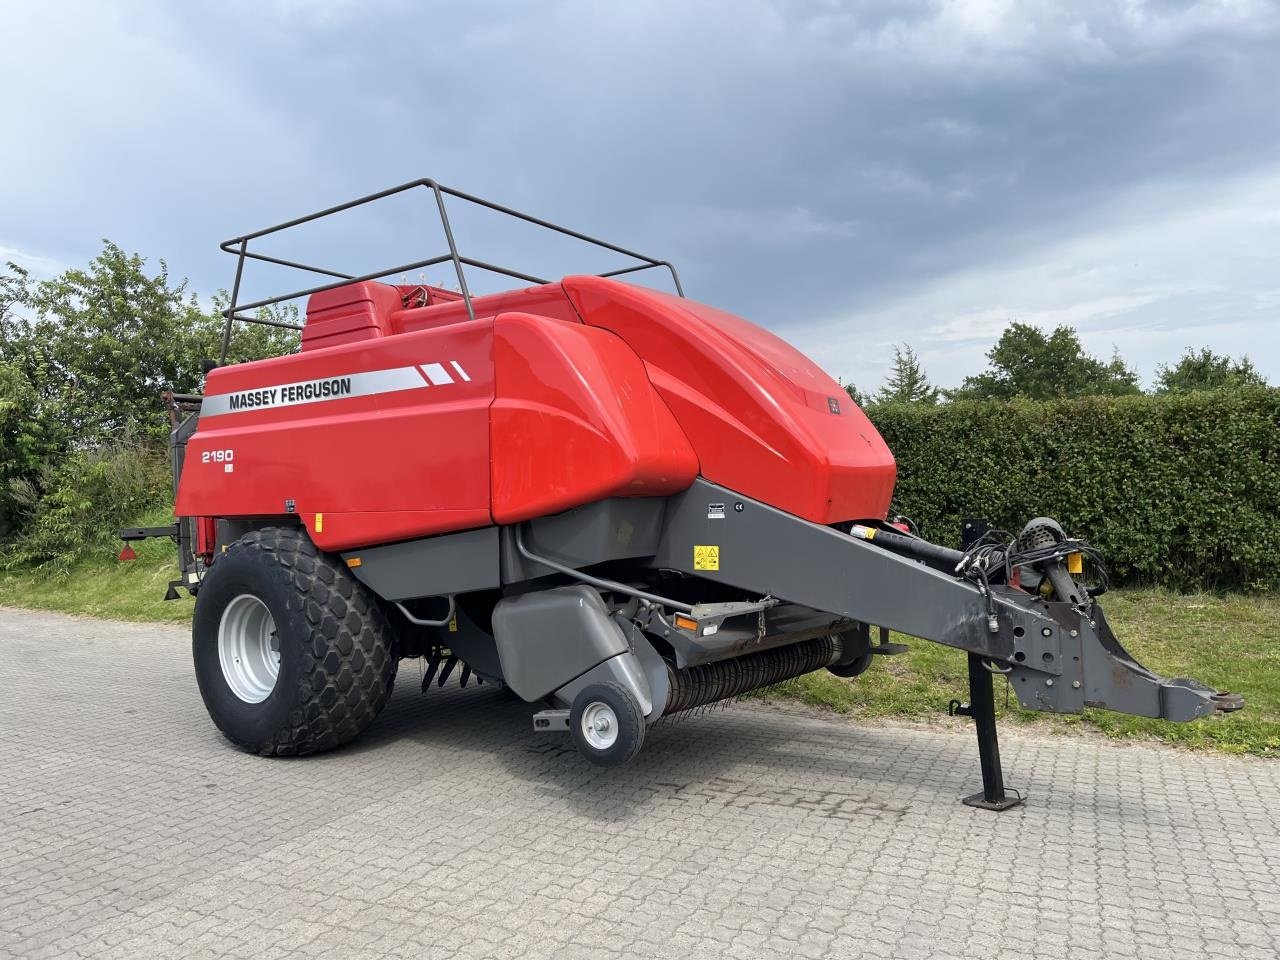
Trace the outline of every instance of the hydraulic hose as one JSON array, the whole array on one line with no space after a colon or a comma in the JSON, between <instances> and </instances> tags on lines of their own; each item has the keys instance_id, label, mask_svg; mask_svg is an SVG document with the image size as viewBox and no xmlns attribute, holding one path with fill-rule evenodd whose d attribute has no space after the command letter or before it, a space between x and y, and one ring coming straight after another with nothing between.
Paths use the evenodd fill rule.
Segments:
<instances>
[{"instance_id":1,"label":"hydraulic hose","mask_svg":"<svg viewBox=\"0 0 1280 960\"><path fill-rule=\"evenodd\" d=\"M871 542L892 552L920 560L932 567L954 574L957 566L966 555L961 551L937 545L922 539L859 524L854 524L849 532L851 536Z\"/></svg>"}]
</instances>

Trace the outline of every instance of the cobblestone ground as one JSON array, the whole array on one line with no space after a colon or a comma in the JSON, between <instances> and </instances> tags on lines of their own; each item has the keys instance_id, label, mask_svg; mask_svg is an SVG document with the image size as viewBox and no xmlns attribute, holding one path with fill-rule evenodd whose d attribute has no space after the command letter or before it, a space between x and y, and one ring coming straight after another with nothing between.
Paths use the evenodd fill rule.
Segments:
<instances>
[{"instance_id":1,"label":"cobblestone ground","mask_svg":"<svg viewBox=\"0 0 1280 960\"><path fill-rule=\"evenodd\" d=\"M210 726L192 676L186 631L0 610L0 957L415 957L719 957L1052 958L1218 956L1274 960L1280 950L1280 764L1006 733L1003 743L1009 780L1030 790L1030 804L999 816L961 806L956 798L976 788L976 748L968 734L834 722L755 708L734 708L658 728L635 765L600 772L577 757L564 737L532 734L528 709L488 687L418 694L418 662L403 663L399 691L374 728L347 750L303 760L265 760L232 750Z\"/></svg>"}]
</instances>

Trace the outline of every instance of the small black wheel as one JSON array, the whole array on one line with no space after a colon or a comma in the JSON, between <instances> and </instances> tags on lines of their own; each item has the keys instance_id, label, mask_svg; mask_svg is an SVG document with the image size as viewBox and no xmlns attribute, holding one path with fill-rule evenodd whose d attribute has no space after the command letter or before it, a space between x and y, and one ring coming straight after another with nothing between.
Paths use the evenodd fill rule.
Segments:
<instances>
[{"instance_id":1,"label":"small black wheel","mask_svg":"<svg viewBox=\"0 0 1280 960\"><path fill-rule=\"evenodd\" d=\"M828 671L837 676L844 678L854 678L865 672L870 666L873 661L873 654L867 653L847 663L836 663L827 667Z\"/></svg>"},{"instance_id":2,"label":"small black wheel","mask_svg":"<svg viewBox=\"0 0 1280 960\"><path fill-rule=\"evenodd\" d=\"M303 531L289 528L268 528L250 533L229 546L211 565L197 598L193 621L193 650L196 677L209 714L220 731L239 748L263 755L306 755L339 746L355 737L373 721L389 698L397 667L392 631L376 599L333 558L318 551Z\"/></svg>"},{"instance_id":3,"label":"small black wheel","mask_svg":"<svg viewBox=\"0 0 1280 960\"><path fill-rule=\"evenodd\" d=\"M637 755L643 743L645 728L643 712L635 698L624 686L608 682L585 687L575 698L570 713L570 732L579 751L594 764L607 767L625 764Z\"/></svg>"}]
</instances>

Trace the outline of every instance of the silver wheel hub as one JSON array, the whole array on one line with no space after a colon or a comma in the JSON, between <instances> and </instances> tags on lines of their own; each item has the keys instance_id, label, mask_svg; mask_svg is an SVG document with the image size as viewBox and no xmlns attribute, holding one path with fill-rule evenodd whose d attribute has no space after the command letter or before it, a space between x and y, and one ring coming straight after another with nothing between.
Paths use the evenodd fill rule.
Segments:
<instances>
[{"instance_id":1,"label":"silver wheel hub","mask_svg":"<svg viewBox=\"0 0 1280 960\"><path fill-rule=\"evenodd\" d=\"M260 703L271 694L277 681L280 661L280 641L271 613L261 600L250 594L241 594L233 599L223 612L218 631L218 653L223 676L233 693L241 700L250 703Z\"/></svg>"},{"instance_id":2,"label":"silver wheel hub","mask_svg":"<svg viewBox=\"0 0 1280 960\"><path fill-rule=\"evenodd\" d=\"M618 739L618 724L617 717L612 707L607 703L596 701L587 705L581 715L580 724L583 737L592 748L599 750L608 750Z\"/></svg>"}]
</instances>

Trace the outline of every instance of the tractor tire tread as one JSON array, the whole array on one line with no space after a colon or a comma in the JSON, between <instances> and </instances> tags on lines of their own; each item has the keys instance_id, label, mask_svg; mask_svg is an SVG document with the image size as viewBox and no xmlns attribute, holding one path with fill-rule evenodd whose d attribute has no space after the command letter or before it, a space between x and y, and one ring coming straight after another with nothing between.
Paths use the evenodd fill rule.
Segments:
<instances>
[{"instance_id":1,"label":"tractor tire tread","mask_svg":"<svg viewBox=\"0 0 1280 960\"><path fill-rule=\"evenodd\" d=\"M320 552L304 532L289 527L269 527L250 532L230 545L224 556L250 550L269 555L286 573L291 590L289 608L302 613L311 628L310 644L302 644L304 668L299 672L288 724L265 741L249 742L227 735L237 747L264 756L301 756L329 750L351 741L372 723L390 698L399 661L389 643L394 632L377 600L331 557Z\"/></svg>"}]
</instances>

